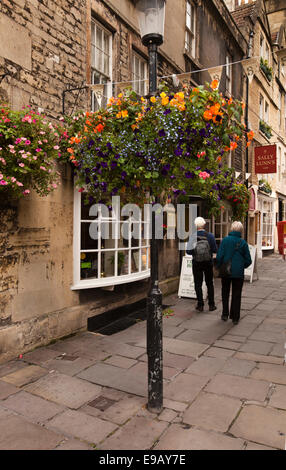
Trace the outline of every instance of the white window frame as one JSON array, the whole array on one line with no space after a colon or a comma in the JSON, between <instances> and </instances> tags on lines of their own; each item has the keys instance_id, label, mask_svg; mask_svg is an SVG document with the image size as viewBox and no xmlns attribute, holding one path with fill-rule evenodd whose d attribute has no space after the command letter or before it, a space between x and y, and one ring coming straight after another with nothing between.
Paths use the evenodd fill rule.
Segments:
<instances>
[{"instance_id":1,"label":"white window frame","mask_svg":"<svg viewBox=\"0 0 286 470\"><path fill-rule=\"evenodd\" d=\"M264 99L263 95L260 94L259 103L259 114L260 120L264 121Z\"/></svg>"},{"instance_id":2,"label":"white window frame","mask_svg":"<svg viewBox=\"0 0 286 470\"><path fill-rule=\"evenodd\" d=\"M133 50L132 53L132 86L134 90L138 95L142 96L146 96L148 92L148 68L147 61L141 56ZM140 62L139 63L139 74L136 73L136 61ZM143 76L142 73L142 65L143 67Z\"/></svg>"},{"instance_id":3,"label":"white window frame","mask_svg":"<svg viewBox=\"0 0 286 470\"><path fill-rule=\"evenodd\" d=\"M259 205L259 209L261 213L260 231L261 233L261 250L270 250L274 249L274 240L275 218L275 213L274 206L275 200L274 198L266 197L259 195L258 201ZM266 210L266 205L270 206L268 210ZM264 246L263 243L265 240L266 244Z\"/></svg>"},{"instance_id":4,"label":"white window frame","mask_svg":"<svg viewBox=\"0 0 286 470\"><path fill-rule=\"evenodd\" d=\"M228 202L224 202L223 206L224 205L225 209L221 210L220 214L216 219L213 215L212 218L212 233L214 234L217 245L221 242L224 237L227 236L230 230L231 224L231 210L228 206ZM216 227L219 227L219 237L216 236Z\"/></svg>"},{"instance_id":5,"label":"white window frame","mask_svg":"<svg viewBox=\"0 0 286 470\"><path fill-rule=\"evenodd\" d=\"M91 28L91 84L105 83L103 95L104 95L101 105L102 107L106 106L108 100L112 95L112 33L106 29L106 28L93 18L92 17ZM97 31L101 36L102 43L104 46L104 38L107 37L108 39L108 43L107 50L103 48L99 49L96 44ZM92 91L91 106L91 110L94 111L98 110L99 106L94 93ZM96 60L98 49L101 54L101 65L97 66ZM108 63L108 72L104 68L104 55L107 55Z\"/></svg>"},{"instance_id":6,"label":"white window frame","mask_svg":"<svg viewBox=\"0 0 286 470\"><path fill-rule=\"evenodd\" d=\"M115 217L104 217L100 215L96 220L98 221L113 223L115 228L115 234L117 234L114 241L114 248L102 248L100 235L102 226L100 223L97 248L93 249L81 249L81 223L88 223L92 224L95 220L89 219L84 221L81 217L81 199L82 195L76 187L74 190L74 227L73 250L73 284L71 287L72 290L76 290L111 286L133 282L149 278L150 276L150 240L145 239L145 244L141 236L143 223L147 224L146 230L148 234L150 220L144 221L140 220L138 246L132 248L131 229L129 232L128 247L120 247L118 243L119 241L118 236L121 222L127 222ZM114 255L119 252L126 252L128 255L128 274L118 274L117 256L114 257L114 276L101 277L101 266L102 254L114 252ZM97 268L97 276L92 278L81 279L81 253L98 253ZM138 271L132 273L132 252L139 252L138 265ZM146 250L146 270L142 264L142 255ZM120 214L120 211L117 207L117 211L113 211L113 214L117 213ZM130 219L128 223L133 223Z\"/></svg>"},{"instance_id":7,"label":"white window frame","mask_svg":"<svg viewBox=\"0 0 286 470\"><path fill-rule=\"evenodd\" d=\"M196 56L196 19L197 15L196 12L196 8L194 4L191 0L187 0L186 3L186 9L185 32L185 49L191 56L195 58Z\"/></svg>"}]
</instances>

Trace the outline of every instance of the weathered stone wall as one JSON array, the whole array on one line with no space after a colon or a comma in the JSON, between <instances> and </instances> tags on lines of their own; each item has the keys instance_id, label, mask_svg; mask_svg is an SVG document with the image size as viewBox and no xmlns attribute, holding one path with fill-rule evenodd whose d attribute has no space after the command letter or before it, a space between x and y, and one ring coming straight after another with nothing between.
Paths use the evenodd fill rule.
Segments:
<instances>
[{"instance_id":1,"label":"weathered stone wall","mask_svg":"<svg viewBox=\"0 0 286 470\"><path fill-rule=\"evenodd\" d=\"M70 290L73 283L73 184L70 166L61 166L62 179L60 187L48 197L42 198L33 193L14 205L1 199L0 207L0 362L56 339L87 328L87 318L122 305L134 302L145 297L148 290L148 281L136 282L130 294L130 285L117 286L111 292L100 289L81 291ZM89 42L87 32L92 14L113 32L113 81L131 80L131 59L132 44L146 56L146 51L132 29L100 1L36 0L2 0L0 6L0 40L0 73L8 73L1 85L1 96L5 95L14 108L18 109L23 105L31 105L34 109L41 108L44 113L53 118L60 116L62 109L62 92L70 87L75 87L89 82L90 73ZM174 245L170 251L168 269L160 271L163 293L178 286L179 260L177 249ZM70 113L74 107L77 93L66 93L66 112ZM75 107L80 109L89 107L88 95L82 91ZM164 70L168 70L168 65L164 65Z\"/></svg>"}]
</instances>

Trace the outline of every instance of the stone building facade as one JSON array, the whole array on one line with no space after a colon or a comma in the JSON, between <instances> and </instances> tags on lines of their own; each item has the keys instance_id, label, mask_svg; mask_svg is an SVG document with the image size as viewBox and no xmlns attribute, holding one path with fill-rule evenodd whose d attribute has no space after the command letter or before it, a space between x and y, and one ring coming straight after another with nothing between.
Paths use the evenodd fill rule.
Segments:
<instances>
[{"instance_id":1,"label":"stone building facade","mask_svg":"<svg viewBox=\"0 0 286 470\"><path fill-rule=\"evenodd\" d=\"M267 15L263 1L257 0L237 6L232 12L233 17L241 30L250 43L250 56L257 59L256 69L253 79L249 85L249 126L254 132L255 136L252 144L249 148L249 171L251 175L248 180L252 198L248 221L248 240L252 245L256 245L259 257L278 250L278 244L276 226L277 221L286 219L285 205L286 183L285 173L286 159L286 125L285 121L286 109L286 78L285 71L277 57L276 52L285 48L285 19L286 6L282 7L281 2L268 2L269 15ZM277 172L270 174L255 174L254 147L266 146L276 144L277 158ZM254 38L250 39L252 33Z\"/></svg>"},{"instance_id":2,"label":"stone building facade","mask_svg":"<svg viewBox=\"0 0 286 470\"><path fill-rule=\"evenodd\" d=\"M69 114L79 109L96 108L97 104L88 84L93 83L105 83L105 96L119 92L118 82L132 81L148 79L148 55L141 43L134 6L132 0L28 0L2 0L0 6L0 98L8 101L15 110L27 105L46 114L50 119L57 119L61 116L64 102L65 112ZM79 196L73 185L71 169L64 166L59 168L62 174L62 184L54 193L43 199L33 193L16 203L1 200L0 255L0 362L57 339L87 328L88 319L116 308L145 298L148 290L149 271L145 270L144 275L131 277L128 282L108 285L108 279L101 285L75 286L75 237L80 231ZM170 1L166 6L165 40L159 51L159 75L166 76L187 71L199 71L191 77L194 84L210 80L208 73L199 70L225 63L226 59L234 62L245 57L246 43L223 2L216 0L206 2L200 1L177 0L175 12ZM176 291L179 279L181 255L178 250L176 240L161 242L160 255L164 260L159 269L160 285L163 293ZM238 97L243 93L241 68L237 67L222 78L222 91L231 86L228 92ZM243 168L243 156L241 152L234 157L237 170ZM228 220L216 222L222 235L222 226L227 226ZM137 92L148 93L144 87Z\"/></svg>"}]
</instances>

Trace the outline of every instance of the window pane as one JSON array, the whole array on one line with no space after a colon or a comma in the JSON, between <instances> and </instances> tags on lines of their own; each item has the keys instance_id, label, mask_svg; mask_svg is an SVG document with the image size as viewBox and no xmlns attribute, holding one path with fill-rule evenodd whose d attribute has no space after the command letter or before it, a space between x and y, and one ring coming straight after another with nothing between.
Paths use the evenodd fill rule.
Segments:
<instances>
[{"instance_id":1,"label":"window pane","mask_svg":"<svg viewBox=\"0 0 286 470\"><path fill-rule=\"evenodd\" d=\"M148 248L146 248L141 250L141 262L142 264L141 269L142 271L146 270L150 268L150 249Z\"/></svg>"},{"instance_id":2,"label":"window pane","mask_svg":"<svg viewBox=\"0 0 286 470\"><path fill-rule=\"evenodd\" d=\"M81 223L81 250L97 250L98 248L98 223L96 222L94 223Z\"/></svg>"},{"instance_id":3,"label":"window pane","mask_svg":"<svg viewBox=\"0 0 286 470\"><path fill-rule=\"evenodd\" d=\"M98 253L81 253L80 258L80 278L82 279L97 278L98 276Z\"/></svg>"},{"instance_id":4,"label":"window pane","mask_svg":"<svg viewBox=\"0 0 286 470\"><path fill-rule=\"evenodd\" d=\"M132 273L139 272L139 261L140 251L138 250L132 250L131 255L131 271Z\"/></svg>"}]
</instances>

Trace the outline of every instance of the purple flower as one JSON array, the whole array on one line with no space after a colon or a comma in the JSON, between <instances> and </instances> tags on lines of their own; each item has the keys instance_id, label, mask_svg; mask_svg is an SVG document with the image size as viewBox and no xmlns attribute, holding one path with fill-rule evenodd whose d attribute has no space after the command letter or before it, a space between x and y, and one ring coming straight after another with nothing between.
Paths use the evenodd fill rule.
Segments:
<instances>
[{"instance_id":1,"label":"purple flower","mask_svg":"<svg viewBox=\"0 0 286 470\"><path fill-rule=\"evenodd\" d=\"M194 178L194 173L193 173L189 171L188 170L185 174L185 177L188 178Z\"/></svg>"},{"instance_id":2,"label":"purple flower","mask_svg":"<svg viewBox=\"0 0 286 470\"><path fill-rule=\"evenodd\" d=\"M186 167L182 166L180 168L181 171L185 170L185 168Z\"/></svg>"},{"instance_id":3,"label":"purple flower","mask_svg":"<svg viewBox=\"0 0 286 470\"><path fill-rule=\"evenodd\" d=\"M178 146L175 150L175 152L174 152L176 156L181 156L183 152L183 150L179 147Z\"/></svg>"},{"instance_id":4,"label":"purple flower","mask_svg":"<svg viewBox=\"0 0 286 470\"><path fill-rule=\"evenodd\" d=\"M109 150L112 150L112 146L110 142L109 141L106 145Z\"/></svg>"},{"instance_id":5,"label":"purple flower","mask_svg":"<svg viewBox=\"0 0 286 470\"><path fill-rule=\"evenodd\" d=\"M117 166L118 165L117 162L113 161L112 161L110 165L111 169L115 169Z\"/></svg>"},{"instance_id":6,"label":"purple flower","mask_svg":"<svg viewBox=\"0 0 286 470\"><path fill-rule=\"evenodd\" d=\"M88 147L89 150L94 144L95 143L94 140L91 139L89 142Z\"/></svg>"},{"instance_id":7,"label":"purple flower","mask_svg":"<svg viewBox=\"0 0 286 470\"><path fill-rule=\"evenodd\" d=\"M194 169L197 170L202 169L200 168L202 167L198 166Z\"/></svg>"},{"instance_id":8,"label":"purple flower","mask_svg":"<svg viewBox=\"0 0 286 470\"><path fill-rule=\"evenodd\" d=\"M111 195L115 195L118 191L118 188L116 187L112 189L111 194Z\"/></svg>"},{"instance_id":9,"label":"purple flower","mask_svg":"<svg viewBox=\"0 0 286 470\"><path fill-rule=\"evenodd\" d=\"M169 108L165 110L163 114L166 115L170 114L171 112L171 108L170 110Z\"/></svg>"},{"instance_id":10,"label":"purple flower","mask_svg":"<svg viewBox=\"0 0 286 470\"><path fill-rule=\"evenodd\" d=\"M156 144L159 142L158 138L155 138L154 140L154 144L155 142Z\"/></svg>"},{"instance_id":11,"label":"purple flower","mask_svg":"<svg viewBox=\"0 0 286 470\"><path fill-rule=\"evenodd\" d=\"M124 170L121 174L121 179L124 180L127 175L127 174Z\"/></svg>"},{"instance_id":12,"label":"purple flower","mask_svg":"<svg viewBox=\"0 0 286 470\"><path fill-rule=\"evenodd\" d=\"M101 162L101 166L104 168L107 168L108 166L107 162Z\"/></svg>"},{"instance_id":13,"label":"purple flower","mask_svg":"<svg viewBox=\"0 0 286 470\"><path fill-rule=\"evenodd\" d=\"M207 129L203 128L199 130L199 133L201 137L206 137L206 130Z\"/></svg>"},{"instance_id":14,"label":"purple flower","mask_svg":"<svg viewBox=\"0 0 286 470\"><path fill-rule=\"evenodd\" d=\"M161 129L158 133L159 136L162 137L166 136L166 134L164 130L165 129Z\"/></svg>"}]
</instances>

